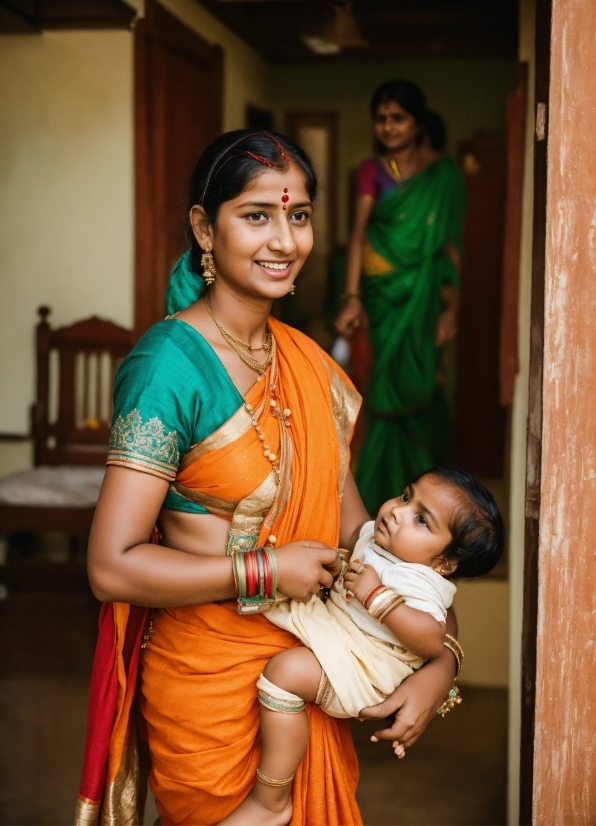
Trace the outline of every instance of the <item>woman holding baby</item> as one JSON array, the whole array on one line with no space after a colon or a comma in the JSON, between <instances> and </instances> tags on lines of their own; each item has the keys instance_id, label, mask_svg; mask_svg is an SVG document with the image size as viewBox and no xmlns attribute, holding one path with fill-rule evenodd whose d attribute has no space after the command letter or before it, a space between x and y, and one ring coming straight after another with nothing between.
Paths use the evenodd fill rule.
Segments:
<instances>
[{"instance_id":1,"label":"woman holding baby","mask_svg":"<svg viewBox=\"0 0 596 826\"><path fill-rule=\"evenodd\" d=\"M114 419L107 470L90 540L89 569L93 590L104 604L92 684L87 749L76 822L93 823L101 816L115 824L137 822L145 742L151 757L150 783L164 824L216 824L237 808L253 786L260 758L259 713L255 682L272 656L300 644L291 633L270 623L260 609L278 593L302 602L331 585L340 568L337 547L352 549L367 515L349 470L349 443L361 400L347 377L313 341L269 316L273 300L291 292L312 245L311 215L316 195L316 177L309 159L296 144L278 135L257 130L241 130L220 136L202 155L190 181L187 231L191 249L175 266L167 296L168 318L151 328L123 363L116 378ZM355 797L358 769L347 720L332 719L314 704L308 707L309 744L293 783L293 824L361 824ZM395 723L377 736L410 746L449 694L457 664L448 648L408 679L384 703L361 714L374 720L396 713ZM455 635L455 621L450 613L446 626ZM236 568L241 556L248 567Z\"/></svg>"}]
</instances>

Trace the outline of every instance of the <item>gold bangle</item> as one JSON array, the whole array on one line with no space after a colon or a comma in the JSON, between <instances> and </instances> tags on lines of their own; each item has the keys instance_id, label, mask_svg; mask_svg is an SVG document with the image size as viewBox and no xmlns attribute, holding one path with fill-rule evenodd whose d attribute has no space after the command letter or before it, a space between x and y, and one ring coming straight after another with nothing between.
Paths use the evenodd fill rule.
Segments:
<instances>
[{"instance_id":1,"label":"gold bangle","mask_svg":"<svg viewBox=\"0 0 596 826\"><path fill-rule=\"evenodd\" d=\"M388 588L384 587L379 593L374 596L367 609L368 613L374 618L385 604L388 602L392 595Z\"/></svg>"},{"instance_id":2,"label":"gold bangle","mask_svg":"<svg viewBox=\"0 0 596 826\"><path fill-rule=\"evenodd\" d=\"M379 613L377 620L381 625L387 616L391 613L400 605L405 602L405 598L398 595L389 605L386 609Z\"/></svg>"},{"instance_id":3,"label":"gold bangle","mask_svg":"<svg viewBox=\"0 0 596 826\"><path fill-rule=\"evenodd\" d=\"M279 780L273 779L265 775L261 772L260 768L257 768L257 776L259 781L264 784L269 786L278 787L286 785L292 782L294 775L293 773L290 777Z\"/></svg>"},{"instance_id":4,"label":"gold bangle","mask_svg":"<svg viewBox=\"0 0 596 826\"><path fill-rule=\"evenodd\" d=\"M456 678L458 677L461 671L464 654L462 647L454 637L448 634L446 634L444 645L446 647L452 652L456 660L457 665Z\"/></svg>"},{"instance_id":5,"label":"gold bangle","mask_svg":"<svg viewBox=\"0 0 596 826\"><path fill-rule=\"evenodd\" d=\"M341 304L343 304L352 299L355 298L361 301L361 295L359 291L353 292L345 292L340 295L339 300Z\"/></svg>"},{"instance_id":6,"label":"gold bangle","mask_svg":"<svg viewBox=\"0 0 596 826\"><path fill-rule=\"evenodd\" d=\"M388 614L406 600L401 596L386 588L385 588L375 596L368 607L367 611L380 625Z\"/></svg>"},{"instance_id":7,"label":"gold bangle","mask_svg":"<svg viewBox=\"0 0 596 826\"><path fill-rule=\"evenodd\" d=\"M450 690L447 698L437 711L437 714L444 718L446 714L463 701L459 694L459 688L455 683Z\"/></svg>"}]
</instances>

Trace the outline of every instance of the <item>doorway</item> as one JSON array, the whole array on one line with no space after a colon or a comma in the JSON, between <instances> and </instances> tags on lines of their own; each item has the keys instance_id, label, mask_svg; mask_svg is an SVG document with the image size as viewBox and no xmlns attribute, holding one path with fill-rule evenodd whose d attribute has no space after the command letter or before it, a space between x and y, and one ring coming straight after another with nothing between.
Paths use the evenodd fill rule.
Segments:
<instances>
[{"instance_id":1,"label":"doorway","mask_svg":"<svg viewBox=\"0 0 596 826\"><path fill-rule=\"evenodd\" d=\"M220 134L222 125L223 51L220 46L210 44L173 17L155 0L145 0L145 16L137 25L135 32L135 162L136 199L135 329L139 336L151 325L164 317L164 296L171 267L186 248L183 230L186 208L184 195L192 169L203 149Z\"/></svg>"}]
</instances>

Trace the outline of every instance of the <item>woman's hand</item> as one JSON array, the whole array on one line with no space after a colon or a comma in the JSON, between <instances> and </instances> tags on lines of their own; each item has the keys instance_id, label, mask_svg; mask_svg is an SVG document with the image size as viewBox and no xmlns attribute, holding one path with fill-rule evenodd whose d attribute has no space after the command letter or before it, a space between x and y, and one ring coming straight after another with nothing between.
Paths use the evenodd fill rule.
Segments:
<instances>
[{"instance_id":1,"label":"woman's hand","mask_svg":"<svg viewBox=\"0 0 596 826\"><path fill-rule=\"evenodd\" d=\"M403 749L412 745L435 716L438 709L446 699L454 680L455 672L455 660L453 655L446 647L441 656L425 665L409 677L384 701L378 705L362 709L359 716L359 720L368 720L383 719L395 713L395 721L390 727L376 731L371 738L375 743L381 740L392 741L392 746L398 757L403 756Z\"/></svg>"},{"instance_id":2,"label":"woman's hand","mask_svg":"<svg viewBox=\"0 0 596 826\"><path fill-rule=\"evenodd\" d=\"M363 305L360 299L355 296L348 299L340 311L334 322L335 331L349 339L366 321L366 316Z\"/></svg>"},{"instance_id":3,"label":"woman's hand","mask_svg":"<svg viewBox=\"0 0 596 826\"><path fill-rule=\"evenodd\" d=\"M435 347L440 348L456 337L458 330L457 326L459 306L459 295L456 289L451 285L445 285L441 287L441 293L444 303L444 310L437 322L435 341Z\"/></svg>"},{"instance_id":4,"label":"woman's hand","mask_svg":"<svg viewBox=\"0 0 596 826\"><path fill-rule=\"evenodd\" d=\"M285 545L275 550L278 570L278 590L287 597L298 600L307 601L322 588L330 588L333 582L333 578L339 573L341 566L337 548L332 548L320 542L314 541L297 541Z\"/></svg>"},{"instance_id":5,"label":"woman's hand","mask_svg":"<svg viewBox=\"0 0 596 826\"><path fill-rule=\"evenodd\" d=\"M344 582L346 589L350 591L361 604L370 590L381 583L379 576L373 567L367 564L363 564L362 560L356 559L351 561L348 569L344 577ZM362 568L361 573L357 572Z\"/></svg>"},{"instance_id":6,"label":"woman's hand","mask_svg":"<svg viewBox=\"0 0 596 826\"><path fill-rule=\"evenodd\" d=\"M456 338L458 330L457 323L457 311L451 308L447 308L439 317L436 329L435 346L439 348Z\"/></svg>"}]
</instances>

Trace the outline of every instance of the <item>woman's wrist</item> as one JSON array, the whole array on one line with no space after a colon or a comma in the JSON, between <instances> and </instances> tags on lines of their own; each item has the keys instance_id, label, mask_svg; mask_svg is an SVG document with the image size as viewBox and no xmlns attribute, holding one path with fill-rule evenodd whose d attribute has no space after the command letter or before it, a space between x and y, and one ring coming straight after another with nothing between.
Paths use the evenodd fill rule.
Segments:
<instances>
[{"instance_id":1,"label":"woman's wrist","mask_svg":"<svg viewBox=\"0 0 596 826\"><path fill-rule=\"evenodd\" d=\"M349 302L355 301L362 302L360 290L355 290L349 291L347 290L340 295L339 299L341 306L345 306Z\"/></svg>"}]
</instances>

